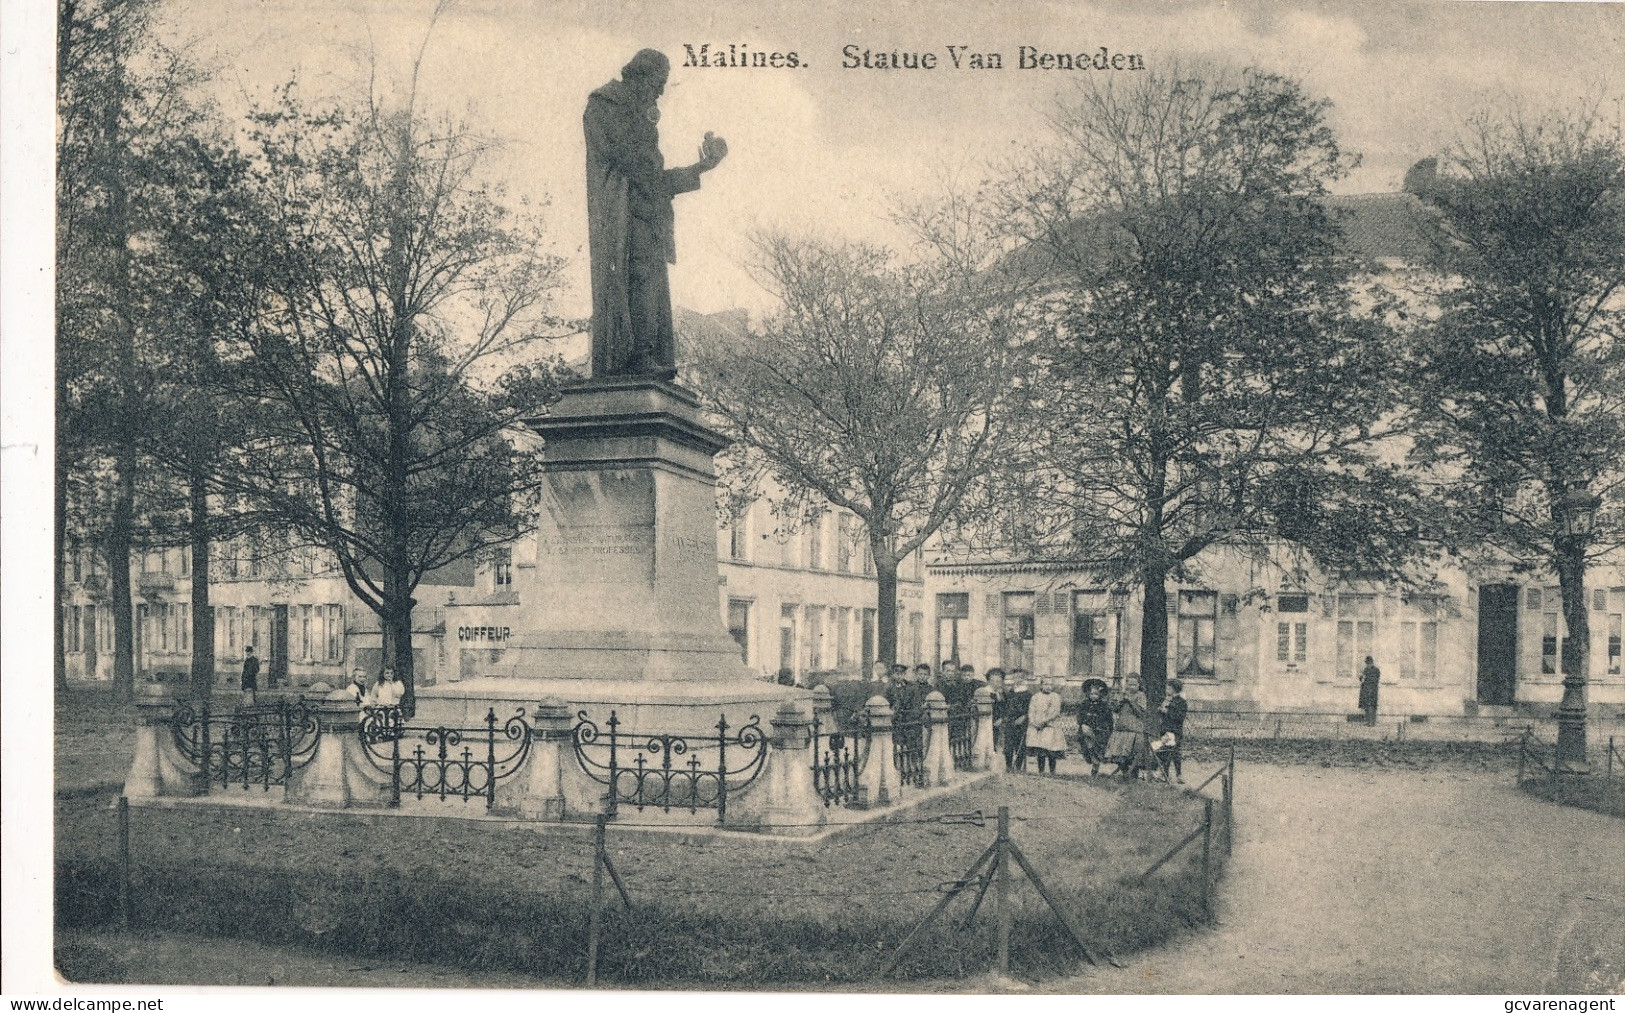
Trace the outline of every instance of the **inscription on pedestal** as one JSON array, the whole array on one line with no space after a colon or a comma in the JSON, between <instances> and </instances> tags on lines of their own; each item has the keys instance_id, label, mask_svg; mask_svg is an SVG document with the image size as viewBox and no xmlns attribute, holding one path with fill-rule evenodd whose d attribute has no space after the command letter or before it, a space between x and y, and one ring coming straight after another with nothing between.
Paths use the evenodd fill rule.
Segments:
<instances>
[{"instance_id":1,"label":"inscription on pedestal","mask_svg":"<svg viewBox=\"0 0 1625 1013\"><path fill-rule=\"evenodd\" d=\"M605 583L645 577L649 569L653 548L653 534L645 529L611 528L575 528L540 536L537 543L539 559L545 563L551 562L576 581L587 583Z\"/></svg>"}]
</instances>

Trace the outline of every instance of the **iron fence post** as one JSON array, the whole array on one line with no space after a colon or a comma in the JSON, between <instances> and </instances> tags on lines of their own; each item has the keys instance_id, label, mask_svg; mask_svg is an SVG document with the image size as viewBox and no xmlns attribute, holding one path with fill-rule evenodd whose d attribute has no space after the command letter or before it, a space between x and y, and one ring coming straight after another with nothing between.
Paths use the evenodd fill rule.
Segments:
<instances>
[{"instance_id":1,"label":"iron fence post","mask_svg":"<svg viewBox=\"0 0 1625 1013\"><path fill-rule=\"evenodd\" d=\"M1525 730L1519 737L1519 747L1517 783L1520 787L1523 782L1525 775L1528 744L1529 730Z\"/></svg>"},{"instance_id":2,"label":"iron fence post","mask_svg":"<svg viewBox=\"0 0 1625 1013\"><path fill-rule=\"evenodd\" d=\"M727 770L726 753L728 724L724 713L719 715L718 730L718 825L725 824L727 794ZM691 790L691 801L697 802L698 789L696 784Z\"/></svg>"},{"instance_id":3,"label":"iron fence post","mask_svg":"<svg viewBox=\"0 0 1625 1013\"><path fill-rule=\"evenodd\" d=\"M400 716L398 711L391 710L385 712L387 722L390 728L391 746L391 807L399 808L401 801L401 769L400 746L401 739L404 734L404 721Z\"/></svg>"},{"instance_id":4,"label":"iron fence post","mask_svg":"<svg viewBox=\"0 0 1625 1013\"><path fill-rule=\"evenodd\" d=\"M609 729L609 778L607 802L605 811L608 816L615 816L618 811L618 778L619 774L618 759L618 721L617 712L612 709L606 725Z\"/></svg>"},{"instance_id":5,"label":"iron fence post","mask_svg":"<svg viewBox=\"0 0 1625 1013\"><path fill-rule=\"evenodd\" d=\"M494 809L495 800L496 766L494 747L495 741L496 716L493 707L488 712L486 721L487 725L487 771L488 775L487 788L487 810Z\"/></svg>"},{"instance_id":6,"label":"iron fence post","mask_svg":"<svg viewBox=\"0 0 1625 1013\"><path fill-rule=\"evenodd\" d=\"M1221 778L1222 794L1223 828L1221 839L1221 847L1223 854L1227 857L1231 855L1233 843L1232 831L1233 823L1233 812L1232 775L1228 774Z\"/></svg>"}]
</instances>

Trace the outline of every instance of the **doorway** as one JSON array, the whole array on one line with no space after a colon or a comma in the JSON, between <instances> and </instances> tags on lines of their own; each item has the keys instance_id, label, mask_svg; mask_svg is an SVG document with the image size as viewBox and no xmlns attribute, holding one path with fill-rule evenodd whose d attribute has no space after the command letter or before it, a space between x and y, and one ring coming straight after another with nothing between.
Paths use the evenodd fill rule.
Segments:
<instances>
[{"instance_id":1,"label":"doorway","mask_svg":"<svg viewBox=\"0 0 1625 1013\"><path fill-rule=\"evenodd\" d=\"M1496 706L1511 706L1515 700L1518 588L1514 585L1482 585L1479 592L1477 664L1477 699L1482 704Z\"/></svg>"}]
</instances>

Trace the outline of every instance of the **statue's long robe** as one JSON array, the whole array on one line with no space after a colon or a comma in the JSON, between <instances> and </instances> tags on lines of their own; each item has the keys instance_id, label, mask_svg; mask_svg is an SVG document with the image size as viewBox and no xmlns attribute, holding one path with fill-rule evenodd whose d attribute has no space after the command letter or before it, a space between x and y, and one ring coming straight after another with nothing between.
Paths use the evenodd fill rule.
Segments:
<instances>
[{"instance_id":1,"label":"statue's long robe","mask_svg":"<svg viewBox=\"0 0 1625 1013\"><path fill-rule=\"evenodd\" d=\"M666 170L659 147L655 105L642 103L624 81L613 81L591 93L583 119L586 138L589 244L593 297L592 336L592 372L595 377L651 372L675 367L675 352L667 264L675 262L672 197L700 188L700 172L695 166Z\"/></svg>"}]
</instances>

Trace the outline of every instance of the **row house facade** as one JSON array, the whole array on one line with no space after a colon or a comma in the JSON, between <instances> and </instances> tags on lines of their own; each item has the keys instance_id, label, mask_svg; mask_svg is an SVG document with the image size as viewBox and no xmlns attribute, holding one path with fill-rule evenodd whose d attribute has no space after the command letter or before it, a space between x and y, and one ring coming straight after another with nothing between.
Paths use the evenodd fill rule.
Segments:
<instances>
[{"instance_id":1,"label":"row house facade","mask_svg":"<svg viewBox=\"0 0 1625 1013\"><path fill-rule=\"evenodd\" d=\"M874 568L860 522L849 514L831 511L789 536L779 531L764 500L733 521L718 524L718 611L752 673L770 679L786 668L802 683L811 672L865 672L876 658L878 638ZM224 544L215 547L209 594L214 611L217 678L222 685L236 685L248 645L262 661L262 683L297 686L341 683L355 666L372 675L381 664L382 640L377 616L354 596L340 573L316 550L251 551L247 546ZM506 645L527 628L525 604L517 593L516 572L538 565L534 539L523 539L437 572L414 595L414 670L421 686L500 673ZM140 552L131 565L137 679L175 681L187 678L192 654L191 553L183 547ZM61 561L64 569L63 632L68 679L77 682L111 680L113 669L112 615L105 564L88 548L76 547ZM905 562L898 581L899 660L920 661L928 658L923 571L918 555Z\"/></svg>"},{"instance_id":2,"label":"row house facade","mask_svg":"<svg viewBox=\"0 0 1625 1013\"><path fill-rule=\"evenodd\" d=\"M1341 714L1355 710L1363 659L1369 654L1382 671L1383 712L1437 715L1548 713L1562 695L1560 662L1567 634L1556 582L1494 571L1443 570L1427 588L1396 588L1379 582L1339 584L1218 549L1199 562L1202 579L1167 587L1168 676L1182 678L1194 706L1210 709ZM1021 667L1075 686L1091 676L1118 683L1139 669L1141 594L1125 586L1104 584L1081 565L937 556L926 567L934 633L933 661L956 657L979 667ZM1625 620L1625 569L1599 565L1588 574L1590 701L1613 712L1625 708L1625 670L1622 666L1622 624Z\"/></svg>"}]
</instances>

